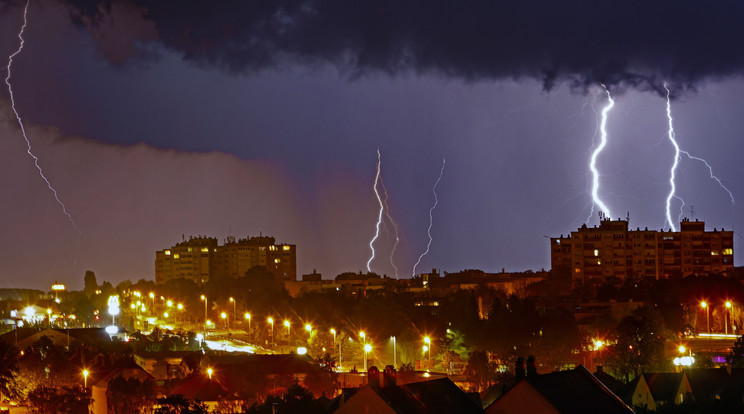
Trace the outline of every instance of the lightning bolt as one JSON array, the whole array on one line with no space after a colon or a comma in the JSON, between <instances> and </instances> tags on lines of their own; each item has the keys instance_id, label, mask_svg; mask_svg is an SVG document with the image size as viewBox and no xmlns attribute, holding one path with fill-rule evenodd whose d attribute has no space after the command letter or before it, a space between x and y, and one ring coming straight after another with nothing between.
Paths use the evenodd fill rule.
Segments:
<instances>
[{"instance_id":1,"label":"lightning bolt","mask_svg":"<svg viewBox=\"0 0 744 414\"><path fill-rule=\"evenodd\" d=\"M377 150L378 161L377 162L377 170L375 179L373 189L378 201L380 209L379 208L378 219L376 225L376 231L374 236L371 240L369 244L371 251L371 256L366 264L368 272L371 272L370 264L375 257L374 243L379 236L380 229L380 225L382 221L382 216L384 208L383 203L378 190L378 182L380 181L381 163L381 157L379 147Z\"/></svg>"},{"instance_id":2,"label":"lightning bolt","mask_svg":"<svg viewBox=\"0 0 744 414\"><path fill-rule=\"evenodd\" d=\"M594 150L590 159L589 167L592 172L593 177L592 192L593 206L596 205L606 217L611 217L611 214L608 208L600 199L598 195L599 181L599 173L596 167L596 159L606 145L607 141L607 135L606 128L607 116L609 112L614 106L614 102L609 91L604 84L601 84L607 95L608 99L608 103L601 112L600 135L600 143Z\"/></svg>"},{"instance_id":3,"label":"lightning bolt","mask_svg":"<svg viewBox=\"0 0 744 414\"><path fill-rule=\"evenodd\" d=\"M714 175L712 167L707 161L701 158L693 156L688 152L684 150L680 150L680 152L686 155L690 159L699 161L705 164L709 171L710 178L716 181L723 190L727 192L731 200L731 204L734 205L735 203L735 199L733 194L722 182L718 177Z\"/></svg>"},{"instance_id":4,"label":"lightning bolt","mask_svg":"<svg viewBox=\"0 0 744 414\"><path fill-rule=\"evenodd\" d=\"M46 184L49 189L53 194L56 201L61 207L63 212L77 233L77 243L76 241L77 250L79 250L79 241L82 233L64 204L60 199L55 188L51 184L49 180L44 174L39 162L38 157L32 152L31 143L27 135L24 124L16 108L12 86L10 81L11 77L11 70L14 57L22 52L24 44L23 34L27 25L30 0L25 5L23 17L23 24L18 34L19 46L17 50L8 57L7 76L5 80L8 89L11 102L11 106L21 130L23 136L27 144L27 152L29 156L33 158L35 166L38 170L39 174ZM73 263L76 264L77 258L77 252Z\"/></svg>"},{"instance_id":5,"label":"lightning bolt","mask_svg":"<svg viewBox=\"0 0 744 414\"><path fill-rule=\"evenodd\" d=\"M691 155L689 152L681 149L676 141L673 126L673 121L671 112L670 91L665 82L664 87L667 92L667 100L666 109L669 127L668 132L668 136L675 149L674 163L670 171L670 190L666 202L666 221L669 225L672 231L677 231L671 219L671 202L672 198L678 199L682 204L680 208L680 214L677 220L681 220L685 203L682 198L675 194L676 188L675 182L676 174L676 169L681 158L680 154L684 154L688 159L702 162L708 168L709 172L710 178L716 181L721 188L729 195L732 205L735 205L735 199L733 194L713 172L712 167L705 159Z\"/></svg>"},{"instance_id":6,"label":"lightning bolt","mask_svg":"<svg viewBox=\"0 0 744 414\"><path fill-rule=\"evenodd\" d=\"M438 203L438 197L436 192L436 188L441 180L445 166L445 160L443 157L440 173L432 189L435 201L433 205L429 211L429 224L427 232L428 237L428 241L426 249L419 257L417 262L413 267L412 276L415 276L417 267L420 263L423 257L429 252L432 241L431 231L433 223L433 210L437 207Z\"/></svg>"},{"instance_id":7,"label":"lightning bolt","mask_svg":"<svg viewBox=\"0 0 744 414\"><path fill-rule=\"evenodd\" d=\"M667 92L667 99L666 112L668 120L668 137L675 149L674 161L670 171L670 177L669 181L670 185L670 191L666 200L666 221L673 232L677 231L671 217L671 201L675 197L681 200L684 206L684 200L675 195L676 189L675 178L676 180L676 170L678 166L681 152L679 145L676 141L673 126L673 120L671 112L670 95L670 91L665 82L664 87Z\"/></svg>"},{"instance_id":8,"label":"lightning bolt","mask_svg":"<svg viewBox=\"0 0 744 414\"><path fill-rule=\"evenodd\" d=\"M382 177L380 177L380 183L384 193L385 197L383 201L384 203L384 210L386 217L393 227L395 232L395 242L392 248L391 253L389 259L391 264L395 271L395 276L397 280L399 276L399 272L398 268L395 264L393 258L400 240L399 235L399 229L398 225L394 220L391 215L389 211L388 200L389 196Z\"/></svg>"}]
</instances>

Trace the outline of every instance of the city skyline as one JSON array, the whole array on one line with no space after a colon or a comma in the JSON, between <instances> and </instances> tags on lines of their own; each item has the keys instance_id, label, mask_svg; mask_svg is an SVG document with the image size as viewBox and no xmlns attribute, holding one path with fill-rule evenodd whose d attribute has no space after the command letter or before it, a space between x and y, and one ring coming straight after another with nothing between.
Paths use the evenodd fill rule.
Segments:
<instances>
[{"instance_id":1,"label":"city skyline","mask_svg":"<svg viewBox=\"0 0 744 414\"><path fill-rule=\"evenodd\" d=\"M719 31L692 30L689 36L670 22L689 23L689 2L681 2L655 30L670 29L669 41L638 46L637 38L599 33L603 16L616 29L632 7L585 21L586 13L567 16L528 39L514 38L515 48L486 49L483 40L468 50L469 35L452 35L464 25L453 20L454 29L442 28L453 42L436 49L430 42L436 35L389 33L410 40L415 63L385 57L402 57L377 44L349 68L336 59L343 47L313 31L306 44L275 43L282 56L264 56L261 47L243 54L235 45L245 40L245 32L228 30L233 22L220 8L182 8L181 15L166 18L155 4L146 15L135 2L115 2L108 11L70 2L30 3L24 50L14 58L12 79L17 106L39 161L82 231L78 252L75 232L36 171L10 109L8 90L0 91L0 233L1 287L46 287L58 279L76 288L87 269L107 281L154 279L153 252L178 241L182 234L243 235L269 234L297 246L297 274L318 270L328 279L342 272L366 270L379 207L373 190L378 147L391 215L400 226L401 239L393 261L405 278L426 246L433 185L445 157L448 165L437 188L438 204L433 221L431 250L417 269L516 271L550 268L550 238L600 221L591 206L589 160L607 95L598 83L605 81L616 103L607 120L608 144L598 159L602 198L618 218L630 213L630 227L665 228L665 205L674 150L667 138L666 100L660 85L667 80L672 92L676 137L683 149L710 162L717 176L737 196L744 193L738 156L744 150L743 87L735 51L729 60L716 53L728 48ZM744 215L699 162L682 157L678 171L678 192L687 202L682 216L705 221L708 227L734 231L735 266L744 260L740 248ZM521 57L520 50L581 20L581 33L612 44L612 51L591 57L602 48L567 35L554 38L555 53L575 52L574 61L549 64L535 58L550 46ZM16 51L24 1L0 5L0 58ZM389 256L395 239L389 223L376 245L379 256L370 264L373 272L394 276ZM198 31L204 43L178 43L178 24ZM349 36L350 44L363 41L344 31L342 15L331 15L327 31ZM708 56L683 52L691 38L711 47ZM633 15L640 36L648 35L653 18ZM436 21L442 5L436 2L421 20ZM535 21L549 21L553 6L544 4ZM710 6L699 11L704 16L720 16L729 11ZM216 28L197 22L202 13L214 18ZM504 17L521 16L524 10L500 10ZM450 66L446 58L452 50L463 50ZM379 35L383 23L372 20L370 30ZM404 20L409 12L387 5ZM652 54L665 46L670 52L660 57ZM620 75L638 73L639 83ZM428 62L415 46L432 53ZM558 69L553 79L540 69ZM628 62L609 66L612 56ZM741 15L738 5L729 15Z\"/></svg>"}]
</instances>

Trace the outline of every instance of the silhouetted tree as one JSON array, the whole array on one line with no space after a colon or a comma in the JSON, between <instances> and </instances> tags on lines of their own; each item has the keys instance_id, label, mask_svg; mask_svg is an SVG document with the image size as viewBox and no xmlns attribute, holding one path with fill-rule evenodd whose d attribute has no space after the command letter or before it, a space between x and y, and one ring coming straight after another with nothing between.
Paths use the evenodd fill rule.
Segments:
<instances>
[{"instance_id":1,"label":"silhouetted tree","mask_svg":"<svg viewBox=\"0 0 744 414\"><path fill-rule=\"evenodd\" d=\"M147 407L151 407L155 400L156 393L154 380L148 379L141 381L135 378L125 378L121 376L117 376L110 381L106 393L107 404L109 412L113 414L141 414Z\"/></svg>"},{"instance_id":2,"label":"silhouetted tree","mask_svg":"<svg viewBox=\"0 0 744 414\"><path fill-rule=\"evenodd\" d=\"M9 397L12 393L11 388L15 378L18 373L18 366L19 352L15 347L4 342L5 341L0 341L0 397Z\"/></svg>"},{"instance_id":3,"label":"silhouetted tree","mask_svg":"<svg viewBox=\"0 0 744 414\"><path fill-rule=\"evenodd\" d=\"M87 414L90 401L90 391L79 385L67 387L56 387L49 385L43 385L38 387L29 393L28 398L29 403L43 413Z\"/></svg>"},{"instance_id":4,"label":"silhouetted tree","mask_svg":"<svg viewBox=\"0 0 744 414\"><path fill-rule=\"evenodd\" d=\"M649 369L658 368L663 364L663 348L665 341L663 324L661 316L656 312L645 309L640 309L632 314L623 318L617 326L617 342L611 347L609 361L612 368L619 374L628 378L631 373L635 376Z\"/></svg>"},{"instance_id":5,"label":"silhouetted tree","mask_svg":"<svg viewBox=\"0 0 744 414\"><path fill-rule=\"evenodd\" d=\"M471 387L479 392L488 387L491 376L491 366L487 354L482 351L475 351L470 354L465 370L465 374L468 382L470 383Z\"/></svg>"},{"instance_id":6,"label":"silhouetted tree","mask_svg":"<svg viewBox=\"0 0 744 414\"><path fill-rule=\"evenodd\" d=\"M98 286L95 273L93 271L87 270L84 277L84 293L89 297L93 297L96 291L100 287Z\"/></svg>"},{"instance_id":7,"label":"silhouetted tree","mask_svg":"<svg viewBox=\"0 0 744 414\"><path fill-rule=\"evenodd\" d=\"M158 399L157 402L159 407L155 410L154 414L206 414L208 411L204 403L187 400L184 396L171 394Z\"/></svg>"}]
</instances>

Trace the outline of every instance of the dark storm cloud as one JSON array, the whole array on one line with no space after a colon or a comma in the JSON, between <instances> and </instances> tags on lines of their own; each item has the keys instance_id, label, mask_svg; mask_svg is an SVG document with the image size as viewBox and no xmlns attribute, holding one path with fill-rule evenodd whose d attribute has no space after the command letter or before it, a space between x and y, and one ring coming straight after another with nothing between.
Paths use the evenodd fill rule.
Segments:
<instances>
[{"instance_id":1,"label":"dark storm cloud","mask_svg":"<svg viewBox=\"0 0 744 414\"><path fill-rule=\"evenodd\" d=\"M213 66L234 73L242 73L298 62L310 65L329 62L338 66L349 78L379 72L395 75L401 73L432 73L474 81L487 79L530 78L540 79L548 90L558 83L567 82L577 89L601 82L616 87L662 90L662 82L667 81L677 90L694 87L697 81L738 76L744 69L744 49L737 44L744 36L744 3L736 1L701 2L696 0L632 1L468 0L458 2L438 0L389 0L367 1L331 0L277 0L201 2L126 0L139 7L141 18L154 24L162 44L195 64ZM116 2L71 1L74 16L96 33L117 30L104 27L116 24ZM127 30L133 26L120 24L118 30Z\"/></svg>"}]
</instances>

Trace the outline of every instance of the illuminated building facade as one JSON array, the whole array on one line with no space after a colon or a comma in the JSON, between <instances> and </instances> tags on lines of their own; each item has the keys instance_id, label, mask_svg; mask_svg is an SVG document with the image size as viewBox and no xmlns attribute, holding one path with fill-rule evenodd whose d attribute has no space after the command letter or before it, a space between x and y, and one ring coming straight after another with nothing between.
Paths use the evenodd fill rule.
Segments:
<instances>
[{"instance_id":1,"label":"illuminated building facade","mask_svg":"<svg viewBox=\"0 0 744 414\"><path fill-rule=\"evenodd\" d=\"M296 246L287 244L276 244L274 237L263 236L253 237L237 240L233 237L228 237L223 245L219 245L216 238L197 236L183 241L170 248L156 252L155 265L155 277L156 283L163 283L176 278L185 278L201 283L213 279L242 277L250 269L257 266L263 267L281 281L296 280Z\"/></svg>"},{"instance_id":2,"label":"illuminated building facade","mask_svg":"<svg viewBox=\"0 0 744 414\"><path fill-rule=\"evenodd\" d=\"M551 238L551 264L554 273L570 273L574 285L585 283L600 283L608 279L624 280L634 278L652 277L656 279L697 274L726 273L733 270L733 232L722 230L705 231L705 222L685 220L680 223L680 232L660 231L644 229L628 230L628 220L606 220L601 221L599 226L589 227L583 226L566 237Z\"/></svg>"}]
</instances>

